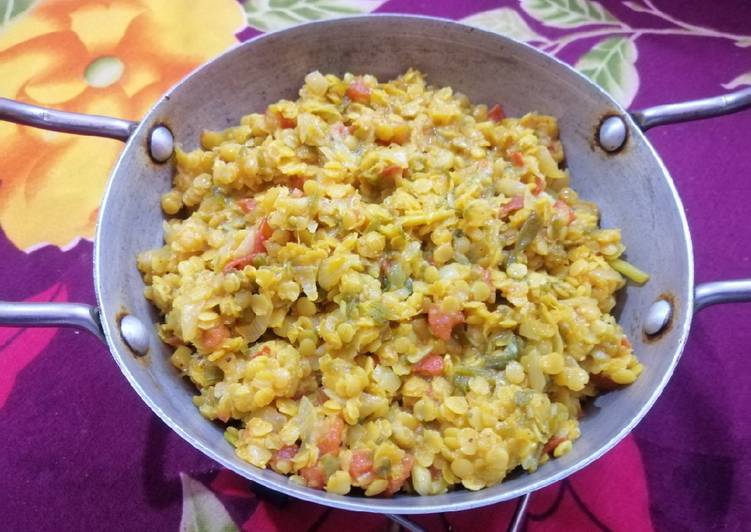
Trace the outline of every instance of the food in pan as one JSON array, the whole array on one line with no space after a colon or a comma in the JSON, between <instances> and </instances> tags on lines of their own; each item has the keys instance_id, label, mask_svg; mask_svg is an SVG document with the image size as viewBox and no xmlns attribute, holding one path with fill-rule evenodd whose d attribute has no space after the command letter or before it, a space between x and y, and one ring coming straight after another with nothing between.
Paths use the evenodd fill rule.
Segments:
<instances>
[{"instance_id":1,"label":"food in pan","mask_svg":"<svg viewBox=\"0 0 751 532\"><path fill-rule=\"evenodd\" d=\"M611 312L625 276L642 283L647 275L620 258L624 250L618 229L599 229L597 205L579 198L571 187L555 118L537 114L507 118L501 105L476 105L449 87L429 87L420 72L412 70L385 84L370 76L308 74L296 101L283 100L223 131L204 131L199 149L178 152L174 187L163 196L165 246L138 256L147 296L164 316L158 334L175 349L170 361L199 390L193 401L205 417L226 424L226 438L244 461L291 476L294 482L340 494L355 490L368 496L389 496L401 491L430 495L460 487L475 490L498 483L517 467L531 472L550 459L567 453L578 436L582 402L611 387L631 384L643 369Z\"/></svg>"}]
</instances>

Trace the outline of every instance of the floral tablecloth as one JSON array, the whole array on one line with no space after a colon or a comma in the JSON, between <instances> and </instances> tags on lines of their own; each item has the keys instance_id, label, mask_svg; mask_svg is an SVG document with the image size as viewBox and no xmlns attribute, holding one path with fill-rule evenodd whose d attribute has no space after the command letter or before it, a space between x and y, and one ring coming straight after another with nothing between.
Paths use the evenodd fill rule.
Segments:
<instances>
[{"instance_id":1,"label":"floral tablecloth","mask_svg":"<svg viewBox=\"0 0 751 532\"><path fill-rule=\"evenodd\" d=\"M77 0L0 0L0 95L66 110L138 119L166 89L197 66L240 40L308 20L365 12L420 13L457 19L522 39L577 66L625 105L635 107L705 96L751 84L751 3L744 1L635 0L628 2L577 0L463 1L389 0ZM250 484L207 459L165 427L130 388L105 350L93 337L72 330L0 329L0 530L322 530L387 530L391 524L385 517L332 510L280 496ZM660 400L634 433L598 462L565 481L533 494L527 521L527 530L747 530L751 521L751 389L748 380L751 304L709 309L696 319L692 335L676 374ZM0 123L0 298L7 300L94 302L91 274L92 239L99 202L111 167L122 145L116 141L75 137ZM751 276L751 231L747 222L751 195L751 112L716 120L657 129L649 135L672 172L685 203L694 238L698 281ZM429 530L504 530L514 509L514 502L472 511L414 518Z\"/></svg>"}]
</instances>

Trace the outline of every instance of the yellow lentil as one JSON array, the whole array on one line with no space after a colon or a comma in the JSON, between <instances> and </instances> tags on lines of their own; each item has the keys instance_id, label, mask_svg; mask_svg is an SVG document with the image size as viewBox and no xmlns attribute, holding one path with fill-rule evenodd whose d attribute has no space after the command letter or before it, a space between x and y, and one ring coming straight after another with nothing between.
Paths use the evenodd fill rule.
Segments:
<instances>
[{"instance_id":1,"label":"yellow lentil","mask_svg":"<svg viewBox=\"0 0 751 532\"><path fill-rule=\"evenodd\" d=\"M356 487L370 497L402 490L430 496L463 486L473 490L496 484L517 466L532 472L550 458L542 450L553 436L565 438L553 451L554 458L567 453L579 435L580 402L598 393L597 383L628 385L644 370L611 313L625 276L642 283L648 276L620 258L625 249L618 229L600 229L598 208L571 190L555 118L537 114L489 120L487 105L475 105L452 89L429 87L421 73L411 70L386 84L371 76L307 74L297 100L282 100L222 131L203 131L198 150L177 150L173 187L160 198L166 216L163 248L142 252L136 260L146 285L145 294L162 315L158 334L176 348L169 361L198 389L193 401L204 417L233 424L227 429L239 457L260 468L269 467L299 482L344 495ZM351 473L371 461L367 474Z\"/></svg>"}]
</instances>

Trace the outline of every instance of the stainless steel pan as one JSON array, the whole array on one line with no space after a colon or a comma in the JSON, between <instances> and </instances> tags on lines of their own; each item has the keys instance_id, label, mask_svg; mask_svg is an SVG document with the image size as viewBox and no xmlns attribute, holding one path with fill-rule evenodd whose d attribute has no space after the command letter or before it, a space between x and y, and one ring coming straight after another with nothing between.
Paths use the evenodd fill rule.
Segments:
<instances>
[{"instance_id":1,"label":"stainless steel pan","mask_svg":"<svg viewBox=\"0 0 751 532\"><path fill-rule=\"evenodd\" d=\"M0 303L0 323L7 325L82 327L105 342L129 383L158 416L197 449L246 478L280 492L333 507L391 514L411 514L468 509L518 497L564 478L597 459L630 432L657 399L672 374L684 347L694 312L710 304L751 299L751 279L695 286L692 246L684 210L670 176L642 131L649 127L732 112L751 105L751 89L708 100L659 107L629 114L594 84L564 64L524 44L449 21L422 17L385 15L318 22L259 37L234 48L197 70L167 93L138 124L112 118L75 115L33 107L8 100L0 100L0 119L56 130L115 138L127 142L106 189L98 220L93 265L97 305ZM134 263L137 252L162 245L160 195L170 188L172 136L190 147L196 143L203 128L224 128L247 112L261 110L280 97L292 98L308 71L372 73L385 80L413 66L427 73L430 83L453 86L477 102L502 102L508 114L515 115L534 110L558 117L574 188L602 207L602 226L622 228L629 258L653 275L644 287L627 287L620 296L620 321L647 369L634 385L599 397L581 421L582 437L567 456L547 463L535 473L514 476L499 485L475 492L461 490L433 497L362 498L336 495L301 487L269 470L260 470L238 459L222 435L222 428L202 418L191 402L192 388L179 378L167 360L170 350L155 335L156 314L143 295L143 283ZM146 352L148 364L136 360Z\"/></svg>"}]
</instances>

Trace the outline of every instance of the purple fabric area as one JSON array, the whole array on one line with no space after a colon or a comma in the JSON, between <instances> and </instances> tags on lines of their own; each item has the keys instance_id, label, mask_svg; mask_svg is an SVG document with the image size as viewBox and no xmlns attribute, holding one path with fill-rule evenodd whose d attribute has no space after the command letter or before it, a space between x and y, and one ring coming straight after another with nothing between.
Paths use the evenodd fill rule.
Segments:
<instances>
[{"instance_id":1,"label":"purple fabric area","mask_svg":"<svg viewBox=\"0 0 751 532\"><path fill-rule=\"evenodd\" d=\"M182 499L179 471L208 482L220 468L167 429L133 392L104 347L85 333L60 329L33 362L20 372L0 413L0 530L176 530L180 521ZM748 384L751 304L709 308L696 316L691 336L675 375L659 401L634 432L646 470L653 523L660 530L746 530L751 522L751 388ZM673 176L685 206L693 236L697 282L751 277L751 231L747 216L751 199L751 111L719 119L659 128L647 134ZM751 47L743 48L726 39L705 36L644 34L638 37L639 88L631 109L726 92L722 85L751 70ZM46 290L55 282L65 283L69 300L95 303L90 272L92 243L84 241L65 253L50 245L26 255L0 235L0 299L21 301ZM664 0L655 3L660 9L688 23L728 33L751 35L751 1L704 2ZM475 1L389 0L377 12L419 13L456 19L504 5L522 12L517 2ZM670 23L633 11L615 1L602 2L614 15L635 27L670 28ZM597 41L589 39L568 46L558 56L572 64ZM550 38L573 31L546 27L527 17L530 28ZM239 524L248 513L230 505L228 509ZM239 35L246 39L258 32L250 28ZM0 358L8 353L8 343L0 346Z\"/></svg>"}]
</instances>

